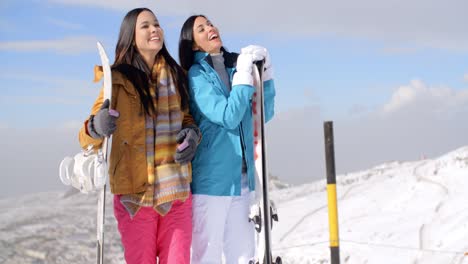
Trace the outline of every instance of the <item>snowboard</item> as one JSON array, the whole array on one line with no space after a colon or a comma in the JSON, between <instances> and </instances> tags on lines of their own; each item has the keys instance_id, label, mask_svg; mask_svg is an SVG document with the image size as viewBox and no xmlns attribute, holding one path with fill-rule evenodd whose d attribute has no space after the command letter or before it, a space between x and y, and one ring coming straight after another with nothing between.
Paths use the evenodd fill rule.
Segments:
<instances>
[{"instance_id":1,"label":"snowboard","mask_svg":"<svg viewBox=\"0 0 468 264\"><path fill-rule=\"evenodd\" d=\"M104 182L103 187L98 190L97 217L97 238L96 242L97 254L97 264L104 264L104 233L105 211L106 186L106 182ZM103 69L103 78L104 96L103 100L109 99L109 102L111 106L112 84L111 70L109 60L105 50L103 46L100 42L97 42L97 45ZM106 164L107 166L108 155L110 152L110 144L111 138L105 137L102 146L101 151ZM105 171L106 175L106 180L108 177L108 167Z\"/></svg>"},{"instance_id":2,"label":"snowboard","mask_svg":"<svg viewBox=\"0 0 468 264\"><path fill-rule=\"evenodd\" d=\"M250 220L254 222L256 231L256 250L255 259L250 261L249 264L282 264L281 258L277 257L273 261L272 253L271 230L273 221L278 221L278 217L275 206L269 198L269 191L268 186L269 180L268 167L266 153L265 122L263 84L262 76L263 74L263 61L255 62L255 67L253 67L253 75L255 91L252 102L254 137L254 144L255 176L255 196L253 204L251 207Z\"/></svg>"},{"instance_id":3,"label":"snowboard","mask_svg":"<svg viewBox=\"0 0 468 264\"><path fill-rule=\"evenodd\" d=\"M68 196L80 192L86 194L93 193L97 193L98 197L97 206L97 222L96 233L97 231L96 243L97 253L96 258L98 264L102 264L104 259L103 248L104 250L104 227L105 205L106 185L108 174L107 158L110 151L110 137L104 137L101 148L95 151L92 145L78 153L72 157L65 157L61 162L59 166L59 177L63 184L73 187L67 193ZM103 86L104 91L103 100L107 99L111 100L112 86L111 71L108 57L101 43L97 42L97 45L103 70Z\"/></svg>"}]
</instances>

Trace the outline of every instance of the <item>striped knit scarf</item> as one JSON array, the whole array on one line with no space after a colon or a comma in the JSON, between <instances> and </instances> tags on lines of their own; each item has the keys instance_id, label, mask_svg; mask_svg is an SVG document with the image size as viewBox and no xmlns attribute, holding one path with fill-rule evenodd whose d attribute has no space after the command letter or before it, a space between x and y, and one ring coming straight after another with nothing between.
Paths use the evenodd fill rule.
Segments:
<instances>
[{"instance_id":1,"label":"striped knit scarf","mask_svg":"<svg viewBox=\"0 0 468 264\"><path fill-rule=\"evenodd\" d=\"M167 214L171 208L173 201L178 200L184 201L189 197L190 191L190 182L191 168L189 164L181 165L174 162L174 155L177 147L176 136L181 129L184 116L181 106L180 96L178 92L169 68L162 56L156 61L152 71L152 79L156 86L152 85L150 91L157 114L152 116L146 115L146 148L148 179L150 185L145 192L136 194L122 195L120 200L132 217L137 213L141 206L152 206L159 214L163 216Z\"/></svg>"}]
</instances>

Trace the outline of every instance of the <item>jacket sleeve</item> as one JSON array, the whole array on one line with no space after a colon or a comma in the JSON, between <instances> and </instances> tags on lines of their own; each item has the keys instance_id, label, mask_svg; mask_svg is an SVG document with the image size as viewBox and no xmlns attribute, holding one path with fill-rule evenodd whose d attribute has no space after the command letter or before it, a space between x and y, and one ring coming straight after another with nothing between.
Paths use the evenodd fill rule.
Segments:
<instances>
[{"instance_id":1,"label":"jacket sleeve","mask_svg":"<svg viewBox=\"0 0 468 264\"><path fill-rule=\"evenodd\" d=\"M88 118L84 123L79 132L78 138L81 146L83 149L87 149L89 145L93 145L93 149L97 150L101 147L103 140L104 139L95 139L90 136L87 130L87 128ZM103 101L103 90L102 88L93 106L91 111L91 115L95 115L99 110L102 105Z\"/></svg>"},{"instance_id":2,"label":"jacket sleeve","mask_svg":"<svg viewBox=\"0 0 468 264\"><path fill-rule=\"evenodd\" d=\"M265 117L265 121L267 122L271 120L273 118L274 114L274 101L276 93L273 79L269 80L264 82L264 101Z\"/></svg>"},{"instance_id":3,"label":"jacket sleeve","mask_svg":"<svg viewBox=\"0 0 468 264\"><path fill-rule=\"evenodd\" d=\"M191 126L196 125L194 120L192 116L189 111L189 108L182 110L184 117L183 115L182 127Z\"/></svg>"},{"instance_id":4,"label":"jacket sleeve","mask_svg":"<svg viewBox=\"0 0 468 264\"><path fill-rule=\"evenodd\" d=\"M210 121L228 129L234 129L239 125L247 109L249 109L251 104L250 100L254 92L254 88L250 85L236 85L232 87L229 97L227 97L213 85L212 80L209 80L206 74L201 71L201 66L197 65L193 65L188 74L189 84L192 99L203 115Z\"/></svg>"},{"instance_id":5,"label":"jacket sleeve","mask_svg":"<svg viewBox=\"0 0 468 264\"><path fill-rule=\"evenodd\" d=\"M202 134L198 126L195 122L191 114L190 113L188 108L184 110L183 111L183 115L184 115L182 123L182 128L191 128L195 129L199 137L198 143L200 143L202 138Z\"/></svg>"}]
</instances>

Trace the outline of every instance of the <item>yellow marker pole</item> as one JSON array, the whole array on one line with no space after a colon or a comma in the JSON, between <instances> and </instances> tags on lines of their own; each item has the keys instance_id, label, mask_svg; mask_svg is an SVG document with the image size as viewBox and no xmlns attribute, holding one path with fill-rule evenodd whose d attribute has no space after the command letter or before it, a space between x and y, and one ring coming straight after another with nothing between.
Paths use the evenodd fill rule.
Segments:
<instances>
[{"instance_id":1,"label":"yellow marker pole","mask_svg":"<svg viewBox=\"0 0 468 264\"><path fill-rule=\"evenodd\" d=\"M336 185L335 161L334 156L333 122L328 121L324 123L325 147L326 162L327 182L328 208L329 220L330 247L331 255L331 264L340 264L339 247L339 240L338 217Z\"/></svg>"}]
</instances>

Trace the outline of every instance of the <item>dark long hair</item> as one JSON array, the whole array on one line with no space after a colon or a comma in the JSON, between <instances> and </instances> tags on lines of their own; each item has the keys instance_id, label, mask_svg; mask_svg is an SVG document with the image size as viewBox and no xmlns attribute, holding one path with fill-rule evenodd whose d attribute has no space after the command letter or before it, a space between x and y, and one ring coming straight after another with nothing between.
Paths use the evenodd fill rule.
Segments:
<instances>
[{"instance_id":1,"label":"dark long hair","mask_svg":"<svg viewBox=\"0 0 468 264\"><path fill-rule=\"evenodd\" d=\"M127 13L122 22L115 52L115 60L112 68L124 73L134 85L138 93L145 112L150 115L156 113L150 93L149 87L151 80L151 69L146 63L134 44L135 40L135 31L137 18L140 13L144 11L148 11L154 14L149 8L136 8ZM163 46L156 56L155 61L162 56L165 60L169 67L180 95L181 99L182 109L188 108L188 95L186 74L169 53L164 42Z\"/></svg>"},{"instance_id":2,"label":"dark long hair","mask_svg":"<svg viewBox=\"0 0 468 264\"><path fill-rule=\"evenodd\" d=\"M208 18L204 15L198 14L200 15L193 15L188 18L184 23L181 29L179 41L179 61L181 66L184 70L188 71L194 62L194 55L196 51L192 50L195 42L193 34L193 28L195 21L198 17L202 17L206 19ZM227 50L223 47L221 47L221 51L224 52Z\"/></svg>"}]
</instances>

